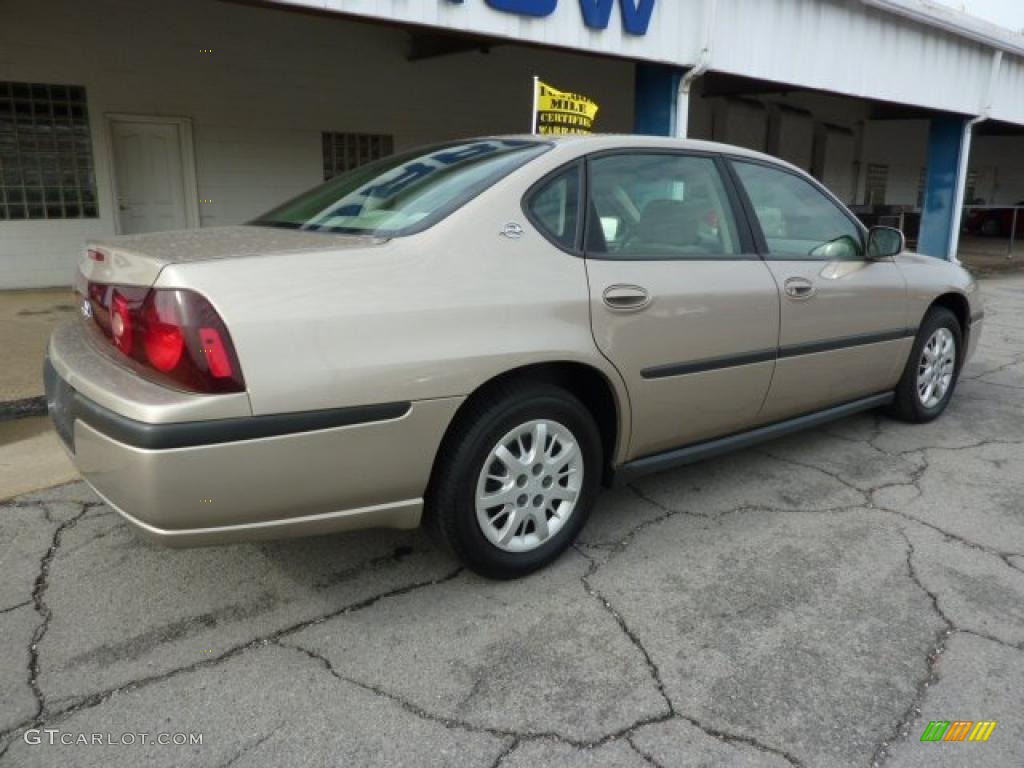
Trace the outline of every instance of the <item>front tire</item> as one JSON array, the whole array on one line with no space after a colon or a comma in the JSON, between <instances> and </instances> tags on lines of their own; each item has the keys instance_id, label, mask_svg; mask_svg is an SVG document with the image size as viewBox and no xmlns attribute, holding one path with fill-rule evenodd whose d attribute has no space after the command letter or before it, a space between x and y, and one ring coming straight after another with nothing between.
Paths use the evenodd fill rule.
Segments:
<instances>
[{"instance_id":1,"label":"front tire","mask_svg":"<svg viewBox=\"0 0 1024 768\"><path fill-rule=\"evenodd\" d=\"M912 423L925 423L934 420L945 410L952 396L959 375L962 358L962 331L959 321L951 311L943 307L933 307L926 315L920 327L904 371L895 392L896 398L890 410L891 414L900 419Z\"/></svg>"},{"instance_id":2,"label":"front tire","mask_svg":"<svg viewBox=\"0 0 1024 768\"><path fill-rule=\"evenodd\" d=\"M598 491L602 465L601 437L588 409L568 391L553 385L520 382L500 385L476 402L469 403L445 439L428 495L427 523L435 537L472 570L489 578L506 579L521 577L552 562L571 545L588 518Z\"/></svg>"}]
</instances>

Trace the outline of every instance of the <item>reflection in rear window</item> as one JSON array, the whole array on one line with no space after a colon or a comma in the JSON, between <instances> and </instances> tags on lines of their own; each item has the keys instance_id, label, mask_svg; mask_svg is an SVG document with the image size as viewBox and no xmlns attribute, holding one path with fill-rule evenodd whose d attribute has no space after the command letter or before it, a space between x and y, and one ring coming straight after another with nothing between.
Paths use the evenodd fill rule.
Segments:
<instances>
[{"instance_id":1,"label":"reflection in rear window","mask_svg":"<svg viewBox=\"0 0 1024 768\"><path fill-rule=\"evenodd\" d=\"M377 235L389 237L421 231L435 223L512 171L546 151L551 145L535 141L486 139L427 147L383 159L346 172L255 219L251 224L315 231Z\"/></svg>"}]
</instances>

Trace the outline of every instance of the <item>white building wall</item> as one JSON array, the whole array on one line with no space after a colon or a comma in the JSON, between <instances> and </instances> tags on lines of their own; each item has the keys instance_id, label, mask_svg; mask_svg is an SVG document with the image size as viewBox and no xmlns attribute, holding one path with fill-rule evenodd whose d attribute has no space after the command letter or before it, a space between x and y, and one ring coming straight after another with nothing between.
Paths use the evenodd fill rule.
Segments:
<instances>
[{"instance_id":1,"label":"white building wall","mask_svg":"<svg viewBox=\"0 0 1024 768\"><path fill-rule=\"evenodd\" d=\"M1024 124L1024 59L1016 56L1004 56L993 90L991 98L993 108L991 113L994 118L1018 124Z\"/></svg>"},{"instance_id":2,"label":"white building wall","mask_svg":"<svg viewBox=\"0 0 1024 768\"><path fill-rule=\"evenodd\" d=\"M638 36L623 32L617 0L610 16L608 28L604 30L591 29L584 24L579 0L559 0L553 13L545 17L532 17L493 10L482 0L451 2L447 0L277 0L283 4L452 30L460 30L519 41L584 50L635 59L679 63L695 61L701 45L705 5L705 0L656 0L647 35Z\"/></svg>"},{"instance_id":3,"label":"white building wall","mask_svg":"<svg viewBox=\"0 0 1024 768\"><path fill-rule=\"evenodd\" d=\"M406 61L408 33L400 28L246 5L195 0L156 3L121 0L60 1L4 0L0 28L0 80L82 85L86 86L98 187L100 219L0 221L0 288L69 284L83 239L115 233L105 114L118 113L187 117L192 119L199 200L202 226L241 223L322 180L321 131L394 133L397 149L431 141L492 133L525 132L529 125L532 74L543 76L556 86L585 92L600 102L599 130L629 132L633 121L634 66L629 62L533 48L498 46L488 55L473 52L414 62Z\"/></svg>"},{"instance_id":4,"label":"white building wall","mask_svg":"<svg viewBox=\"0 0 1024 768\"><path fill-rule=\"evenodd\" d=\"M718 0L711 39L712 70L843 94L976 115L991 73L992 47L976 40L993 39L1007 50L1004 73L993 96L992 115L998 119L1024 123L1024 105L1019 88L1024 78L1023 47L1017 34L959 16L960 35L938 27L955 17L926 2L911 2L914 18L872 7L866 0ZM483 0L456 3L427 0L279 0L294 5L531 41L540 44L590 50L631 58L693 66L702 47L708 4L703 0L656 0L647 36L624 35L619 20L618 3L636 0L615 0L608 30L589 30L584 24L579 4L595 0L560 0L550 17L530 18L494 10ZM978 36L979 24L990 33Z\"/></svg>"},{"instance_id":5,"label":"white building wall","mask_svg":"<svg viewBox=\"0 0 1024 768\"><path fill-rule=\"evenodd\" d=\"M716 26L713 54L715 70L851 95L953 111L971 112L979 109L980 96L990 73L991 52L984 45L847 0L720 0L719 14L730 20Z\"/></svg>"}]
</instances>

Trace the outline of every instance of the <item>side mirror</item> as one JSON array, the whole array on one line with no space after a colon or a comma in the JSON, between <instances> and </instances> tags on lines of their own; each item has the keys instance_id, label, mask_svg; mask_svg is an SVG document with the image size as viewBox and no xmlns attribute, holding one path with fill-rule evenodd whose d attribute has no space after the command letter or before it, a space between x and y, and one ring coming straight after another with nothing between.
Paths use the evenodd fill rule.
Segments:
<instances>
[{"instance_id":1,"label":"side mirror","mask_svg":"<svg viewBox=\"0 0 1024 768\"><path fill-rule=\"evenodd\" d=\"M867 245L867 257L873 260L893 257L902 253L905 248L905 235L899 230L894 228L882 226L876 226L869 229Z\"/></svg>"},{"instance_id":2,"label":"side mirror","mask_svg":"<svg viewBox=\"0 0 1024 768\"><path fill-rule=\"evenodd\" d=\"M811 250L809 254L812 258L827 260L848 260L861 258L861 243L846 234L830 241L825 242Z\"/></svg>"}]
</instances>

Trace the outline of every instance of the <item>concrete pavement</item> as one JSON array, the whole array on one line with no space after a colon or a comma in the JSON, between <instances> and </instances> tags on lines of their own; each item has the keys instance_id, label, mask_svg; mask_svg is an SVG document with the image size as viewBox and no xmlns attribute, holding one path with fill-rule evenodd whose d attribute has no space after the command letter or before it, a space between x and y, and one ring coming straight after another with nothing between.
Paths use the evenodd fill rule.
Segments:
<instances>
[{"instance_id":1,"label":"concrete pavement","mask_svg":"<svg viewBox=\"0 0 1024 768\"><path fill-rule=\"evenodd\" d=\"M48 418L43 416L0 421L0 501L22 494L77 479L79 475L62 446Z\"/></svg>"},{"instance_id":2,"label":"concrete pavement","mask_svg":"<svg viewBox=\"0 0 1024 768\"><path fill-rule=\"evenodd\" d=\"M0 505L0 692L0 766L72 765L607 766L1020 766L1024 753L1024 277L986 280L987 320L981 351L965 372L947 415L929 426L907 426L873 413L649 479L603 496L577 547L551 568L513 584L483 581L461 569L417 532L382 532L196 550L163 550L141 542L79 482L29 494ZM35 727L68 734L202 734L202 745L58 745L32 744ZM988 743L921 743L920 735L930 720L997 720Z\"/></svg>"},{"instance_id":3,"label":"concrete pavement","mask_svg":"<svg viewBox=\"0 0 1024 768\"><path fill-rule=\"evenodd\" d=\"M0 346L4 362L0 370L0 418L16 412L12 405L19 402L24 405L43 395L42 364L48 339L55 325L60 321L74 315L78 306L74 293L68 288L59 289L0 291Z\"/></svg>"}]
</instances>

